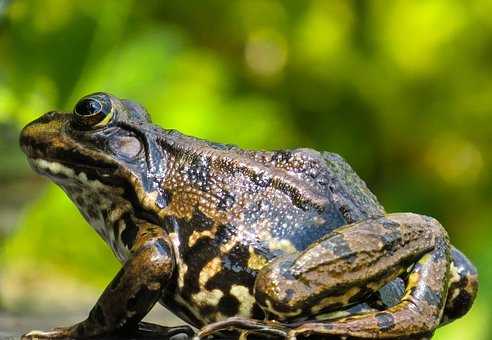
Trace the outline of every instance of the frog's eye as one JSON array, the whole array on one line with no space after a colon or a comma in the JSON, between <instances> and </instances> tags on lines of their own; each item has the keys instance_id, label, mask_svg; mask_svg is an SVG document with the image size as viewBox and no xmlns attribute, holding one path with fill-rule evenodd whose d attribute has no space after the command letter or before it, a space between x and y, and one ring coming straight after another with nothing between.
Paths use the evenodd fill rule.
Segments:
<instances>
[{"instance_id":1,"label":"frog's eye","mask_svg":"<svg viewBox=\"0 0 492 340\"><path fill-rule=\"evenodd\" d=\"M77 103L74 109L74 117L77 124L83 128L95 128L104 127L111 120L112 114L112 104L110 98L106 94L100 93L90 95L83 98Z\"/></svg>"}]
</instances>

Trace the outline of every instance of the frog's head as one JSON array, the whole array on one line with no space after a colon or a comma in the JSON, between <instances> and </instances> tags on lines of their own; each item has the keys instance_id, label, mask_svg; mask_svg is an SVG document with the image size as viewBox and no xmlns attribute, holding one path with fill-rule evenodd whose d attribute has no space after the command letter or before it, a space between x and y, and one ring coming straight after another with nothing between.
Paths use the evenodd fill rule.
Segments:
<instances>
[{"instance_id":1,"label":"frog's head","mask_svg":"<svg viewBox=\"0 0 492 340\"><path fill-rule=\"evenodd\" d=\"M75 187L99 182L109 187L123 188L127 194L143 203L150 202L165 204L159 194L158 188L161 178L165 173L163 158L166 156L158 145L158 127L154 126L145 110L139 105L130 101L119 99L107 93L94 93L79 100L72 113L49 112L26 126L21 132L20 143L32 166L37 172L50 178L65 189L70 186Z\"/></svg>"}]
</instances>

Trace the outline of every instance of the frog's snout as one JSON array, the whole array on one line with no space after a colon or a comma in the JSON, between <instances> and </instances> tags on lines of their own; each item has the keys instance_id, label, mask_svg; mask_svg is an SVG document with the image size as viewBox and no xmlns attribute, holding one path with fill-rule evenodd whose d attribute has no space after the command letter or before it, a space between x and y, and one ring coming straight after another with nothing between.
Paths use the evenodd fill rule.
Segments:
<instances>
[{"instance_id":1,"label":"frog's snout","mask_svg":"<svg viewBox=\"0 0 492 340\"><path fill-rule=\"evenodd\" d=\"M34 158L40 156L38 153L49 145L53 145L53 143L60 135L60 128L68 120L68 114L63 114L51 111L45 114L25 126L21 131L19 141L21 148L26 155L30 158Z\"/></svg>"}]
</instances>

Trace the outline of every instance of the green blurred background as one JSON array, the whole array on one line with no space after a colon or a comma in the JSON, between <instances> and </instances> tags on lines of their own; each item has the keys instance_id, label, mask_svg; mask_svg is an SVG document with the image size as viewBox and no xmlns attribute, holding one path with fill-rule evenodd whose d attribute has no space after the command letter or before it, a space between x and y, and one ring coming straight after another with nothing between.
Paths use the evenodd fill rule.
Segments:
<instances>
[{"instance_id":1,"label":"green blurred background","mask_svg":"<svg viewBox=\"0 0 492 340\"><path fill-rule=\"evenodd\" d=\"M18 133L24 124L51 109L70 111L79 96L103 90L143 103L159 125L211 140L264 149L305 146L337 152L348 160L389 211L409 211L431 215L439 219L447 228L454 244L464 251L479 268L481 291L473 310L466 317L438 331L435 339L492 339L491 312L492 290L492 232L489 225L492 220L491 138L492 130L492 1L431 0L427 1L302 1L244 0L190 1L0 0L0 310L9 315L44 313L47 309L91 301L116 272L118 265L110 251L56 186L36 176L29 168L17 145Z\"/></svg>"}]
</instances>

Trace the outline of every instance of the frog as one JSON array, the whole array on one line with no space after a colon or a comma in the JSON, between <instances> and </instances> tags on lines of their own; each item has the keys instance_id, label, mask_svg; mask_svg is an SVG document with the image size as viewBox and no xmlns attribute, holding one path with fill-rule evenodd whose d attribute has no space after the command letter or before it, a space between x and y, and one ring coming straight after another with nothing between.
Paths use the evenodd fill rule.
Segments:
<instances>
[{"instance_id":1,"label":"frog","mask_svg":"<svg viewBox=\"0 0 492 340\"><path fill-rule=\"evenodd\" d=\"M150 330L167 338L182 333L195 339L226 338L252 339L256 338L293 339L310 337L357 338L429 339L437 328L461 317L469 311L478 291L478 273L470 260L451 243L444 227L435 218L413 213L387 213L365 183L342 157L334 153L306 148L256 151L189 136L173 129L164 129L153 123L149 114L140 104L101 91L80 98L72 112L50 111L24 127L20 135L20 145L33 169L57 184L75 204L82 215L109 246L122 265L84 321L71 326L26 333L22 339L91 338ZM170 327L146 323L141 320L158 302L188 324Z\"/></svg>"}]
</instances>

